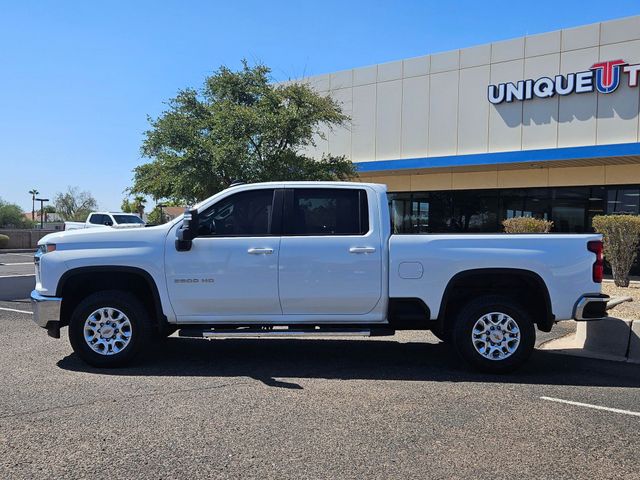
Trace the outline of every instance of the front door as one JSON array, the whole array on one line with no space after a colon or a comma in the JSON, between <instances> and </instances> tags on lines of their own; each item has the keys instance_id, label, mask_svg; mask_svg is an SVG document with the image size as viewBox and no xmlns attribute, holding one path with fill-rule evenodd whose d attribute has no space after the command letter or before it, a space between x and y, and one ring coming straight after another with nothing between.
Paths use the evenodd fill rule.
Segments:
<instances>
[{"instance_id":1,"label":"front door","mask_svg":"<svg viewBox=\"0 0 640 480\"><path fill-rule=\"evenodd\" d=\"M275 224L281 220L281 200L275 203L280 205L280 211L274 211L274 199L282 194L273 189L255 189L232 194L221 199L211 206L199 213L199 236L193 240L192 249L184 252L176 251L174 244L175 236L170 235L167 239L165 262L167 282L170 300L179 322L222 321L230 317L245 317L259 315L282 315L278 294L278 264L281 240Z\"/></svg>"},{"instance_id":2,"label":"front door","mask_svg":"<svg viewBox=\"0 0 640 480\"><path fill-rule=\"evenodd\" d=\"M382 289L382 256L381 233L376 229L370 228L370 213L366 190L350 188L318 188L295 188L286 190L283 232L280 250L280 268L279 281L282 310L284 315L363 315L372 311L380 300Z\"/></svg>"}]
</instances>

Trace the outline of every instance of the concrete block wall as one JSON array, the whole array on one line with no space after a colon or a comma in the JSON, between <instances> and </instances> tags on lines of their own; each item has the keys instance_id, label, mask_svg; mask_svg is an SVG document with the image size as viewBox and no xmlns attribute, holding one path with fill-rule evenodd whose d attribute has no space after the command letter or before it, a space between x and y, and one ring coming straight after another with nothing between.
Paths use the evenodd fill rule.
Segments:
<instances>
[{"instance_id":1,"label":"concrete block wall","mask_svg":"<svg viewBox=\"0 0 640 480\"><path fill-rule=\"evenodd\" d=\"M35 249L39 240L47 234L55 232L57 230L21 229L0 229L0 234L9 236L9 243L7 247L9 249Z\"/></svg>"}]
</instances>

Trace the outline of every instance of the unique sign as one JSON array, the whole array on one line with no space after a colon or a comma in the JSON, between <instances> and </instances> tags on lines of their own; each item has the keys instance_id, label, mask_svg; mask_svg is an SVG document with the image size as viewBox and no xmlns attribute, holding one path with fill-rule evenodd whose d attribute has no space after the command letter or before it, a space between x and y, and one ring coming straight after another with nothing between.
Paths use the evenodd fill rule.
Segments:
<instances>
[{"instance_id":1,"label":"unique sign","mask_svg":"<svg viewBox=\"0 0 640 480\"><path fill-rule=\"evenodd\" d=\"M630 65L622 59L609 61L594 63L589 70L563 75L557 75L553 78L547 77L542 77L535 80L531 79L521 80L515 84L511 82L488 86L488 100L493 104L499 104L503 102L523 101L535 98L549 98L557 94L563 95L586 93L597 91L604 94L612 93L619 87L623 73L626 77L629 87L638 87L640 72L640 64Z\"/></svg>"}]
</instances>

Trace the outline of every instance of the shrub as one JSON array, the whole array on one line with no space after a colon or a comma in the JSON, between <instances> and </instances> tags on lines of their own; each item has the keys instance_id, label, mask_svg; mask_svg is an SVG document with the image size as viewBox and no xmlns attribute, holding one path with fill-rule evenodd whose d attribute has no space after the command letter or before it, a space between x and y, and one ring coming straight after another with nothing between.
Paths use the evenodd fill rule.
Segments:
<instances>
[{"instance_id":1,"label":"shrub","mask_svg":"<svg viewBox=\"0 0 640 480\"><path fill-rule=\"evenodd\" d=\"M0 249L2 248L6 248L8 245L9 241L9 237L6 235L0 234Z\"/></svg>"},{"instance_id":2,"label":"shrub","mask_svg":"<svg viewBox=\"0 0 640 480\"><path fill-rule=\"evenodd\" d=\"M615 284L620 287L627 287L629 284L629 273L637 254L637 249L640 242L640 216L634 215L603 215L593 217L593 226L596 232L603 235L604 255L611 266Z\"/></svg>"},{"instance_id":3,"label":"shrub","mask_svg":"<svg viewBox=\"0 0 640 480\"><path fill-rule=\"evenodd\" d=\"M503 221L502 224L506 233L549 233L549 232L553 226L553 222L548 220L529 217L514 217Z\"/></svg>"}]
</instances>

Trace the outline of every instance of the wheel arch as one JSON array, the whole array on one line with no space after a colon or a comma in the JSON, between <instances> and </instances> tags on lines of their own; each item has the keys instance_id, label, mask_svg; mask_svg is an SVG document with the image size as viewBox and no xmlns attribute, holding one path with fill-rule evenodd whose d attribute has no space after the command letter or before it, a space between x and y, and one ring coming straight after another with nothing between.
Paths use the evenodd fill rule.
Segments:
<instances>
[{"instance_id":1,"label":"wheel arch","mask_svg":"<svg viewBox=\"0 0 640 480\"><path fill-rule=\"evenodd\" d=\"M61 276L56 289L56 296L63 298L61 314L61 326L68 325L69 319L76 305L87 295L102 290L125 290L134 293L144 305L149 313L153 324L160 329L168 324L167 318L164 314L157 284L151 275L143 269L137 267L115 266L94 266L78 267L67 271Z\"/></svg>"},{"instance_id":2,"label":"wheel arch","mask_svg":"<svg viewBox=\"0 0 640 480\"><path fill-rule=\"evenodd\" d=\"M555 320L548 288L542 277L538 274L530 270L513 268L482 268L466 270L459 272L450 279L445 289L441 302L437 320L439 328L444 330L451 322L446 321L461 308L462 304L475 296L493 294L512 295L531 313L538 328L542 331L547 332L551 330ZM526 292L519 291L523 286L531 289ZM542 299L541 304L535 303Z\"/></svg>"}]
</instances>

